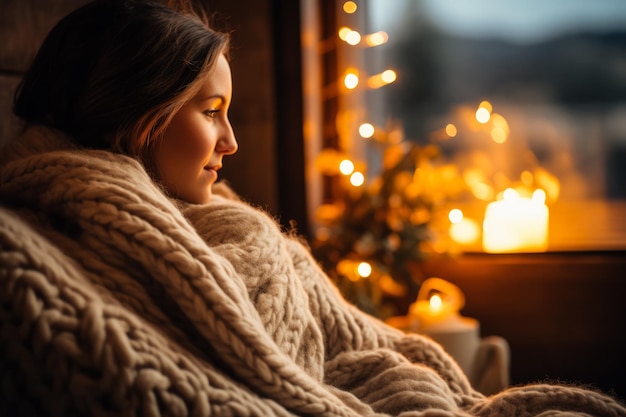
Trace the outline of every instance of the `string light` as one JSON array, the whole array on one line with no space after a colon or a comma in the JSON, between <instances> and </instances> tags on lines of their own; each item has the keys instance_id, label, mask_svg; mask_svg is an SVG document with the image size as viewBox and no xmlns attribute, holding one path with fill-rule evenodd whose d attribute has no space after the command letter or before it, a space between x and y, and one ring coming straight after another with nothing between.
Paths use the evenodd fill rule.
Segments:
<instances>
[{"instance_id":1,"label":"string light","mask_svg":"<svg viewBox=\"0 0 626 417\"><path fill-rule=\"evenodd\" d=\"M372 268L370 264L366 262L362 262L358 264L357 268L357 272L361 278L366 278L370 276L372 272Z\"/></svg>"},{"instance_id":2,"label":"string light","mask_svg":"<svg viewBox=\"0 0 626 417\"><path fill-rule=\"evenodd\" d=\"M457 129L455 125L451 123L450 123L446 125L445 130L446 134L451 138L455 137L457 134Z\"/></svg>"},{"instance_id":3,"label":"string light","mask_svg":"<svg viewBox=\"0 0 626 417\"><path fill-rule=\"evenodd\" d=\"M382 31L378 31L378 32L373 33L365 36L365 43L369 46L371 47L383 45L383 44L387 43L388 39L388 35L386 32Z\"/></svg>"},{"instance_id":4,"label":"string light","mask_svg":"<svg viewBox=\"0 0 626 417\"><path fill-rule=\"evenodd\" d=\"M354 163L349 160L345 159L340 162L339 168L340 172L344 175L349 175L353 173L354 171Z\"/></svg>"},{"instance_id":5,"label":"string light","mask_svg":"<svg viewBox=\"0 0 626 417\"><path fill-rule=\"evenodd\" d=\"M364 138L370 138L374 135L375 131L375 129L373 125L369 123L364 123L360 125L358 130L361 137Z\"/></svg>"},{"instance_id":6,"label":"string light","mask_svg":"<svg viewBox=\"0 0 626 417\"><path fill-rule=\"evenodd\" d=\"M352 69L348 71L344 77L344 85L346 88L351 90L356 88L358 86L359 82L359 78L358 73L356 70Z\"/></svg>"},{"instance_id":7,"label":"string light","mask_svg":"<svg viewBox=\"0 0 626 417\"><path fill-rule=\"evenodd\" d=\"M486 101L482 101L479 105L479 106L476 112L476 119L479 123L483 124L487 123L490 119L491 118L492 106L490 102Z\"/></svg>"},{"instance_id":8,"label":"string light","mask_svg":"<svg viewBox=\"0 0 626 417\"><path fill-rule=\"evenodd\" d=\"M355 13L358 7L356 3L353 1L346 1L343 5L343 11L348 14L352 14Z\"/></svg>"},{"instance_id":9,"label":"string light","mask_svg":"<svg viewBox=\"0 0 626 417\"><path fill-rule=\"evenodd\" d=\"M395 81L397 77L395 71L388 69L381 73L370 76L367 81L368 86L373 89L379 88Z\"/></svg>"},{"instance_id":10,"label":"string light","mask_svg":"<svg viewBox=\"0 0 626 417\"><path fill-rule=\"evenodd\" d=\"M359 187L363 185L365 181L365 177L364 176L361 172L355 171L350 177L350 182L353 186L358 187Z\"/></svg>"}]
</instances>

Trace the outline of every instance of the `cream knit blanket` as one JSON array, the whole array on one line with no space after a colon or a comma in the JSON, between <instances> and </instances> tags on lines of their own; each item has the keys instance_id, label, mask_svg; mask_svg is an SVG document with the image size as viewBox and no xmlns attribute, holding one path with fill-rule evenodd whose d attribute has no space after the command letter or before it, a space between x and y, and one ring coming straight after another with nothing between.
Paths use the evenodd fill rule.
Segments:
<instances>
[{"instance_id":1,"label":"cream knit blanket","mask_svg":"<svg viewBox=\"0 0 626 417\"><path fill-rule=\"evenodd\" d=\"M421 336L404 334L346 304L299 240L282 232L274 220L262 212L236 199L227 188L216 186L216 195L208 205L189 205L168 199L136 160L107 152L77 150L65 136L49 129L32 128L3 150L0 180L0 416L276 416L299 415L322 416L626 416L626 409L608 396L581 388L551 385L534 385L512 388L487 398L473 390L457 365L436 344Z\"/></svg>"}]
</instances>

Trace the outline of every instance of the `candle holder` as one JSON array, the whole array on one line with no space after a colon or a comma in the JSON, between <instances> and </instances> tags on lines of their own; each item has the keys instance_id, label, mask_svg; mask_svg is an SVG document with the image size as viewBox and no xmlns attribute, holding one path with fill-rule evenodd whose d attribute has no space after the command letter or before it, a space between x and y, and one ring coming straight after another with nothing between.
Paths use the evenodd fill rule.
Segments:
<instances>
[{"instance_id":1,"label":"candle holder","mask_svg":"<svg viewBox=\"0 0 626 417\"><path fill-rule=\"evenodd\" d=\"M474 387L484 394L488 395L498 392L509 385L509 359L510 355L508 344L502 337L496 336L480 338L480 326L477 319L462 316L458 313L465 305L465 297L459 287L447 281L440 278L433 277L426 280L421 285L416 301L411 305L407 316L391 318L387 322L391 325L405 331L421 334L429 337L442 346L444 350L453 357L467 376Z\"/></svg>"}]
</instances>

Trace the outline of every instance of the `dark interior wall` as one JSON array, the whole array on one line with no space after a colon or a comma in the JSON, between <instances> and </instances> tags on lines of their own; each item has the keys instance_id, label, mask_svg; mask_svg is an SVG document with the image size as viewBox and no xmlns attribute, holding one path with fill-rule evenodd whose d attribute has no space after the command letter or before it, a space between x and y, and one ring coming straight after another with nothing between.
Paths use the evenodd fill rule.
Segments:
<instances>
[{"instance_id":1,"label":"dark interior wall","mask_svg":"<svg viewBox=\"0 0 626 417\"><path fill-rule=\"evenodd\" d=\"M16 133L18 124L11 111L14 91L21 77L26 70L47 33L58 20L71 11L88 1L85 0L2 0L0 10L0 145Z\"/></svg>"},{"instance_id":2,"label":"dark interior wall","mask_svg":"<svg viewBox=\"0 0 626 417\"><path fill-rule=\"evenodd\" d=\"M198 0L215 15L215 20L219 27L232 32L231 64L233 80L233 101L230 112L230 119L239 142L239 150L236 155L226 158L221 177L228 180L236 191L246 200L271 212L286 226L294 219L299 231L305 235L307 228L305 202L302 132L302 110L300 68L299 2L274 0ZM10 114L14 90L48 31L61 17L88 1L84 0L2 0L0 11L0 133L0 145L16 133L17 120Z\"/></svg>"}]
</instances>

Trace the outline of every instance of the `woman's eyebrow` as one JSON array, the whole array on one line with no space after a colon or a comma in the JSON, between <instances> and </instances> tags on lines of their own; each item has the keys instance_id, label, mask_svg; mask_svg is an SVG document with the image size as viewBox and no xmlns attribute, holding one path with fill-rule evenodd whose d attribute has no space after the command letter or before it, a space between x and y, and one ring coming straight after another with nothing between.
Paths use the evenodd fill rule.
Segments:
<instances>
[{"instance_id":1,"label":"woman's eyebrow","mask_svg":"<svg viewBox=\"0 0 626 417\"><path fill-rule=\"evenodd\" d=\"M224 96L219 94L217 95L203 96L199 96L197 99L198 101L203 102L213 100L218 100L225 104L226 100Z\"/></svg>"}]
</instances>

